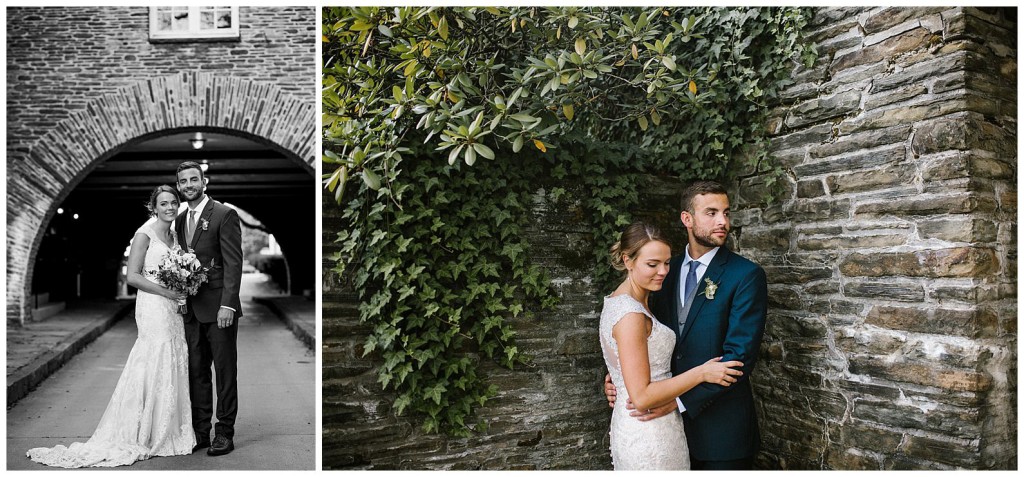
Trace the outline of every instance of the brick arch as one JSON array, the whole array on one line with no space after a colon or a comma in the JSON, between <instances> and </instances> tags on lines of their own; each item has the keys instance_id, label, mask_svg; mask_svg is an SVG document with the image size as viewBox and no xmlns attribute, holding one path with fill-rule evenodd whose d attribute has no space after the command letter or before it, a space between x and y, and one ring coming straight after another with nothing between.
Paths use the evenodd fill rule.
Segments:
<instances>
[{"instance_id":1,"label":"brick arch","mask_svg":"<svg viewBox=\"0 0 1024 477\"><path fill-rule=\"evenodd\" d=\"M45 228L55 213L56 206L98 165L127 146L154 136L185 129L219 131L242 136L267 145L293 160L298 166L311 173L315 170L315 103L286 92L275 84L195 71L143 79L93 99L83 108L70 114L26 149L10 151L7 161L8 182L7 237L7 322L22 323L28 315L32 268Z\"/></svg>"}]
</instances>

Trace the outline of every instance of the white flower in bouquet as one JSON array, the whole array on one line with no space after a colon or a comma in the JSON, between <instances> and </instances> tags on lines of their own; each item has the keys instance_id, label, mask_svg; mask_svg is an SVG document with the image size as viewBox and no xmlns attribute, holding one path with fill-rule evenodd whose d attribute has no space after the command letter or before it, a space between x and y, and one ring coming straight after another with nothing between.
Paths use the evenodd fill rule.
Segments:
<instances>
[{"instance_id":1,"label":"white flower in bouquet","mask_svg":"<svg viewBox=\"0 0 1024 477\"><path fill-rule=\"evenodd\" d=\"M165 256L158 267L157 278L165 287L191 296L196 294L201 284L207 281L207 274L208 268L203 267L194 253L184 253L179 246L175 246ZM185 314L187 310L185 301L181 299L178 303L178 313Z\"/></svg>"}]
</instances>

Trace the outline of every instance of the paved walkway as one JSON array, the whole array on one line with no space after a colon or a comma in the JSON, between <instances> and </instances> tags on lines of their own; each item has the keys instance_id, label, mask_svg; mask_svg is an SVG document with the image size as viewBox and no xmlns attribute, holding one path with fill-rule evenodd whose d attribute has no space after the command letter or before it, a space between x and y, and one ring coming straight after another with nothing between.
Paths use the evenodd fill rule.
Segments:
<instances>
[{"instance_id":1,"label":"paved walkway","mask_svg":"<svg viewBox=\"0 0 1024 477\"><path fill-rule=\"evenodd\" d=\"M6 348L7 382L7 406L25 396L33 388L66 363L77 353L125 316L134 316L134 300L80 303L42 322L28 324L21 328L8 328Z\"/></svg>"},{"instance_id":2,"label":"paved walkway","mask_svg":"<svg viewBox=\"0 0 1024 477\"><path fill-rule=\"evenodd\" d=\"M315 307L315 301L309 298L298 296L282 295L278 296L254 296L252 300L266 306L276 314L295 335L301 341L311 350L315 349L316 324Z\"/></svg>"},{"instance_id":3,"label":"paved walkway","mask_svg":"<svg viewBox=\"0 0 1024 477\"><path fill-rule=\"evenodd\" d=\"M174 469L276 469L315 470L315 352L296 339L269 308L251 299L253 295L266 296L274 293L261 280L260 275L247 275L243 282L243 316L239 324L239 409L235 440L236 450L228 455L215 458L199 453L187 456L150 459L122 469L139 470ZM45 469L29 460L23 455L28 448L84 441L92 433L107 403L137 335L133 318L117 322L90 345L8 410L7 417L7 469ZM52 342L67 342L90 325L81 325L78 332L54 332L48 339ZM18 347L28 346L29 337L39 333L21 333L26 337L18 340ZM59 315L51 318L51 328L65 320ZM41 356L33 360L21 356L21 361L36 362L43 360ZM9 343L15 339L8 333Z\"/></svg>"}]
</instances>

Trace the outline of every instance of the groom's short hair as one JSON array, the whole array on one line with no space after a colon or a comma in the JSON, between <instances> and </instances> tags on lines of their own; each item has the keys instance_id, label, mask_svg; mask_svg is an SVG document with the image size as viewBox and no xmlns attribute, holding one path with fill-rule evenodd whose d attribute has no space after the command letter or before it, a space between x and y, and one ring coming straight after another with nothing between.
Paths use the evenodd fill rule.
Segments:
<instances>
[{"instance_id":1,"label":"groom's short hair","mask_svg":"<svg viewBox=\"0 0 1024 477\"><path fill-rule=\"evenodd\" d=\"M681 197L681 210L693 213L693 200L696 196L706 194L717 194L728 195L726 190L720 183L713 181L697 181L688 185L683 191Z\"/></svg>"},{"instance_id":2,"label":"groom's short hair","mask_svg":"<svg viewBox=\"0 0 1024 477\"><path fill-rule=\"evenodd\" d=\"M192 168L199 170L201 179L205 179L205 174L200 164L193 161L187 161L180 163L176 170L176 183L177 181L177 176L181 171Z\"/></svg>"}]
</instances>

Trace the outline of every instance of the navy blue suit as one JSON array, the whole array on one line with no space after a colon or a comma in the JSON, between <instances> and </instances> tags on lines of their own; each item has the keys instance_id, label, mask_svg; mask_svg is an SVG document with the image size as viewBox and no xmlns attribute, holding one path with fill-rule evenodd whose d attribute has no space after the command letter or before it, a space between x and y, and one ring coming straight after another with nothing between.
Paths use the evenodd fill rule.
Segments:
<instances>
[{"instance_id":1,"label":"navy blue suit","mask_svg":"<svg viewBox=\"0 0 1024 477\"><path fill-rule=\"evenodd\" d=\"M760 439L749 378L755 366L764 329L767 310L767 284L764 269L722 246L715 255L697 287L695 296L680 336L677 302L684 256L673 259L662 289L651 294L651 309L655 316L678 334L672 362L672 372L676 375L721 355L724 361L742 360L744 375L728 387L703 382L679 397L687 410L683 415L691 458L703 461L726 461L750 458L758 451ZM712 300L705 297L706 278L718 286Z\"/></svg>"}]
</instances>

